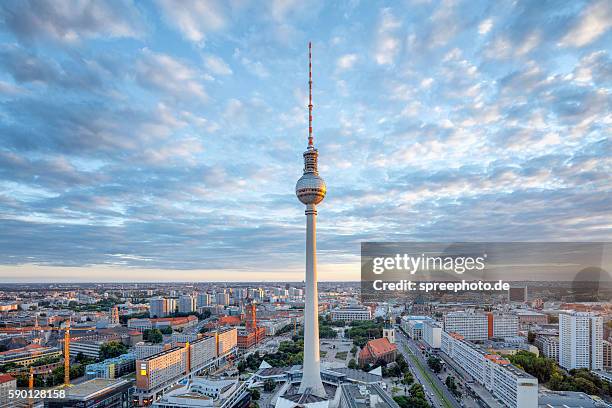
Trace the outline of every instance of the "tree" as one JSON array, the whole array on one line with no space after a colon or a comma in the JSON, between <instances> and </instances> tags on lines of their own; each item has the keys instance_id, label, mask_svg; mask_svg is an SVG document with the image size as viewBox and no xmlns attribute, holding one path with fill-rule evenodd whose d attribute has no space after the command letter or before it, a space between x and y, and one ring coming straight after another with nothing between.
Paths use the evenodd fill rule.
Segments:
<instances>
[{"instance_id":1,"label":"tree","mask_svg":"<svg viewBox=\"0 0 612 408\"><path fill-rule=\"evenodd\" d=\"M441 361L440 358L434 356L430 356L427 361L428 365L435 373L439 373L441 371L442 367Z\"/></svg>"},{"instance_id":2,"label":"tree","mask_svg":"<svg viewBox=\"0 0 612 408\"><path fill-rule=\"evenodd\" d=\"M158 329L146 329L143 333L143 339L152 343L161 343L163 340L163 336L162 332Z\"/></svg>"},{"instance_id":3,"label":"tree","mask_svg":"<svg viewBox=\"0 0 612 408\"><path fill-rule=\"evenodd\" d=\"M261 395L260 394L259 390L258 390L254 388L252 389L249 390L249 391L251 395L251 399L255 401L259 400Z\"/></svg>"},{"instance_id":4,"label":"tree","mask_svg":"<svg viewBox=\"0 0 612 408\"><path fill-rule=\"evenodd\" d=\"M414 383L414 379L413 375L409 372L406 372L401 382L405 385L408 386Z\"/></svg>"},{"instance_id":5,"label":"tree","mask_svg":"<svg viewBox=\"0 0 612 408\"><path fill-rule=\"evenodd\" d=\"M101 346L99 354L101 359L105 359L117 357L128 352L128 347L120 342L112 341Z\"/></svg>"},{"instance_id":6,"label":"tree","mask_svg":"<svg viewBox=\"0 0 612 408\"><path fill-rule=\"evenodd\" d=\"M350 369L356 369L358 366L356 360L353 358L349 360L348 367Z\"/></svg>"},{"instance_id":7,"label":"tree","mask_svg":"<svg viewBox=\"0 0 612 408\"><path fill-rule=\"evenodd\" d=\"M358 349L355 345L353 345L350 351L351 353L351 354L355 355L357 353Z\"/></svg>"},{"instance_id":8,"label":"tree","mask_svg":"<svg viewBox=\"0 0 612 408\"><path fill-rule=\"evenodd\" d=\"M536 333L529 331L527 336L528 340L529 343L532 344L534 343L536 337Z\"/></svg>"},{"instance_id":9,"label":"tree","mask_svg":"<svg viewBox=\"0 0 612 408\"><path fill-rule=\"evenodd\" d=\"M171 326L166 326L159 331L164 334L171 335L173 332L173 330Z\"/></svg>"},{"instance_id":10,"label":"tree","mask_svg":"<svg viewBox=\"0 0 612 408\"><path fill-rule=\"evenodd\" d=\"M276 384L274 380L270 379L266 379L264 383L264 387L263 388L265 392L271 392L276 388Z\"/></svg>"}]
</instances>

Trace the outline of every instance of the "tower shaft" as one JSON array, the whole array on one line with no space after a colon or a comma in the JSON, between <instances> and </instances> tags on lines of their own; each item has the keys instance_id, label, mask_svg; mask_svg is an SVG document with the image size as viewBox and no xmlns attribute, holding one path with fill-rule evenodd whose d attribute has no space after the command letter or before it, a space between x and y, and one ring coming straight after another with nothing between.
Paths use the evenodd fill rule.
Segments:
<instances>
[{"instance_id":1,"label":"tower shaft","mask_svg":"<svg viewBox=\"0 0 612 408\"><path fill-rule=\"evenodd\" d=\"M321 397L326 397L326 393L324 389L320 374L320 355L319 342L318 303L317 271L316 262L316 219L317 213L315 204L308 204L305 212L307 219L306 256L305 294L304 325L304 358L303 375L299 390L300 394L310 389L311 394Z\"/></svg>"}]
</instances>

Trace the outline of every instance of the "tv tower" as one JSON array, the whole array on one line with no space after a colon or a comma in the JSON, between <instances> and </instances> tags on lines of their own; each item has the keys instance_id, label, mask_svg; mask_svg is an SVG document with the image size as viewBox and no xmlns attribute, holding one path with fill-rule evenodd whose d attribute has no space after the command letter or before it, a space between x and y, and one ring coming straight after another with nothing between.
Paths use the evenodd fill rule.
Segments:
<instances>
[{"instance_id":1,"label":"tv tower","mask_svg":"<svg viewBox=\"0 0 612 408\"><path fill-rule=\"evenodd\" d=\"M324 398L327 396L321 379L320 372L319 332L318 315L318 296L316 258L316 218L317 214L316 205L321 203L326 193L326 185L323 179L319 176L317 166L318 152L314 145L314 139L312 129L312 112L313 108L312 97L312 47L309 41L309 129L307 150L303 153L304 161L303 175L296 183L296 194L301 203L306 205L307 230L306 237L305 307L304 312L304 352L303 375L299 390L299 393L309 392L314 395Z\"/></svg>"}]
</instances>

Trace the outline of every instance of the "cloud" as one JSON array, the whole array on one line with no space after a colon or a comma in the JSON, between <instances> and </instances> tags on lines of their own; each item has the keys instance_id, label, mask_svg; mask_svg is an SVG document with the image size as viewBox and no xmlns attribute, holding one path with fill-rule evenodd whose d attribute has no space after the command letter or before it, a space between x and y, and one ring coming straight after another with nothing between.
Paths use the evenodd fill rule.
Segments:
<instances>
[{"instance_id":1,"label":"cloud","mask_svg":"<svg viewBox=\"0 0 612 408\"><path fill-rule=\"evenodd\" d=\"M582 47L591 43L600 37L605 33L612 28L612 3L606 0L600 0L590 3L582 12L579 19L561 40L559 45L569 47Z\"/></svg>"},{"instance_id":2,"label":"cloud","mask_svg":"<svg viewBox=\"0 0 612 408\"><path fill-rule=\"evenodd\" d=\"M131 1L125 0L109 1L101 2L93 0L72 1L68 0L25 0L3 2L0 6L0 14L6 25L19 39L27 41L35 40L40 41L53 40L60 43L75 43L90 38L106 37L111 38L132 37L137 38L142 36L144 28L143 20L138 10Z\"/></svg>"},{"instance_id":3,"label":"cloud","mask_svg":"<svg viewBox=\"0 0 612 408\"><path fill-rule=\"evenodd\" d=\"M358 56L355 54L345 54L338 58L337 62L336 64L338 69L343 70L351 69L354 66L358 59Z\"/></svg>"},{"instance_id":4,"label":"cloud","mask_svg":"<svg viewBox=\"0 0 612 408\"><path fill-rule=\"evenodd\" d=\"M381 9L379 20L374 55L375 53L375 61L380 65L387 65L392 64L400 48L400 40L395 34L396 30L401 27L401 22L397 20L390 8Z\"/></svg>"},{"instance_id":5,"label":"cloud","mask_svg":"<svg viewBox=\"0 0 612 408\"><path fill-rule=\"evenodd\" d=\"M166 54L152 52L148 49L144 49L136 67L137 81L143 86L147 88L162 92L179 100L189 97L198 99L202 101L207 101L208 97L202 84L198 72L185 63Z\"/></svg>"},{"instance_id":6,"label":"cloud","mask_svg":"<svg viewBox=\"0 0 612 408\"><path fill-rule=\"evenodd\" d=\"M204 57L206 67L214 74L219 75L230 75L233 73L231 69L227 63L221 58L217 56L212 55L208 55Z\"/></svg>"},{"instance_id":7,"label":"cloud","mask_svg":"<svg viewBox=\"0 0 612 408\"><path fill-rule=\"evenodd\" d=\"M488 33L489 33L493 26L493 20L490 18L484 20L479 24L478 28L478 32L480 35L484 35Z\"/></svg>"},{"instance_id":8,"label":"cloud","mask_svg":"<svg viewBox=\"0 0 612 408\"><path fill-rule=\"evenodd\" d=\"M167 22L178 30L187 40L197 43L201 43L206 39L206 35L211 32L216 32L224 28L227 24L227 20L223 7L223 3L215 0L188 0L184 1L170 0L158 0L157 3L164 15Z\"/></svg>"}]
</instances>

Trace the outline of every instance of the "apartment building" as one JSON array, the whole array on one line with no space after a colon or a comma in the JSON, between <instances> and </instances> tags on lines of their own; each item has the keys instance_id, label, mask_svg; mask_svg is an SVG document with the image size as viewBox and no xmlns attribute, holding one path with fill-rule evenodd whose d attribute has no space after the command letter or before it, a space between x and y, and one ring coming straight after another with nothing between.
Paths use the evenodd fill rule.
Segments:
<instances>
[{"instance_id":1,"label":"apartment building","mask_svg":"<svg viewBox=\"0 0 612 408\"><path fill-rule=\"evenodd\" d=\"M444 331L448 333L457 333L464 337L466 340L475 341L483 341L488 338L489 328L488 330L489 321L487 315L463 311L459 311L455 312L450 312L444 316Z\"/></svg>"},{"instance_id":2,"label":"apartment building","mask_svg":"<svg viewBox=\"0 0 612 408\"><path fill-rule=\"evenodd\" d=\"M545 357L555 360L557 362L559 362L559 335L537 335L534 343Z\"/></svg>"},{"instance_id":3,"label":"apartment building","mask_svg":"<svg viewBox=\"0 0 612 408\"><path fill-rule=\"evenodd\" d=\"M185 373L187 368L186 355L186 347L173 347L161 352L137 361L136 364L136 388L142 390L151 390L169 383L181 376Z\"/></svg>"},{"instance_id":4,"label":"apartment building","mask_svg":"<svg viewBox=\"0 0 612 408\"><path fill-rule=\"evenodd\" d=\"M606 340L602 340L602 348L603 362L602 364L604 369L608 370L612 368L612 344L611 342Z\"/></svg>"},{"instance_id":5,"label":"apartment building","mask_svg":"<svg viewBox=\"0 0 612 408\"><path fill-rule=\"evenodd\" d=\"M479 313L462 311L448 313L444 318L444 331L458 333L471 341L483 341L490 338L499 338L514 337L518 335L519 329L519 320L517 315L513 314L489 313Z\"/></svg>"},{"instance_id":6,"label":"apartment building","mask_svg":"<svg viewBox=\"0 0 612 408\"><path fill-rule=\"evenodd\" d=\"M428 320L423 322L423 340L427 343L430 348L439 349L441 346L441 339L442 327L436 322L432 320Z\"/></svg>"},{"instance_id":7,"label":"apartment building","mask_svg":"<svg viewBox=\"0 0 612 408\"><path fill-rule=\"evenodd\" d=\"M567 370L579 368L587 368L591 370L601 370L603 367L603 318L589 312L583 312L567 311L559 314L559 364Z\"/></svg>"},{"instance_id":8,"label":"apartment building","mask_svg":"<svg viewBox=\"0 0 612 408\"><path fill-rule=\"evenodd\" d=\"M371 320L372 316L371 311L369 307L361 306L354 306L352 307L344 307L333 309L331 312L331 316L332 320L339 320L348 322L355 321L360 321Z\"/></svg>"},{"instance_id":9,"label":"apartment building","mask_svg":"<svg viewBox=\"0 0 612 408\"><path fill-rule=\"evenodd\" d=\"M164 345L161 343L157 343L137 342L134 347L134 353L137 360L145 359L145 358L155 354L157 354L163 351Z\"/></svg>"},{"instance_id":10,"label":"apartment building","mask_svg":"<svg viewBox=\"0 0 612 408\"><path fill-rule=\"evenodd\" d=\"M536 378L515 367L507 360L496 354L489 353L468 341L462 336L456 333L441 332L441 350L465 370L477 382L482 385L497 399L505 406L513 408L536 408L538 404L538 382Z\"/></svg>"},{"instance_id":11,"label":"apartment building","mask_svg":"<svg viewBox=\"0 0 612 408\"><path fill-rule=\"evenodd\" d=\"M519 329L519 320L517 315L511 314L501 314L487 313L488 327L488 338L499 338L514 337L518 335Z\"/></svg>"}]
</instances>

